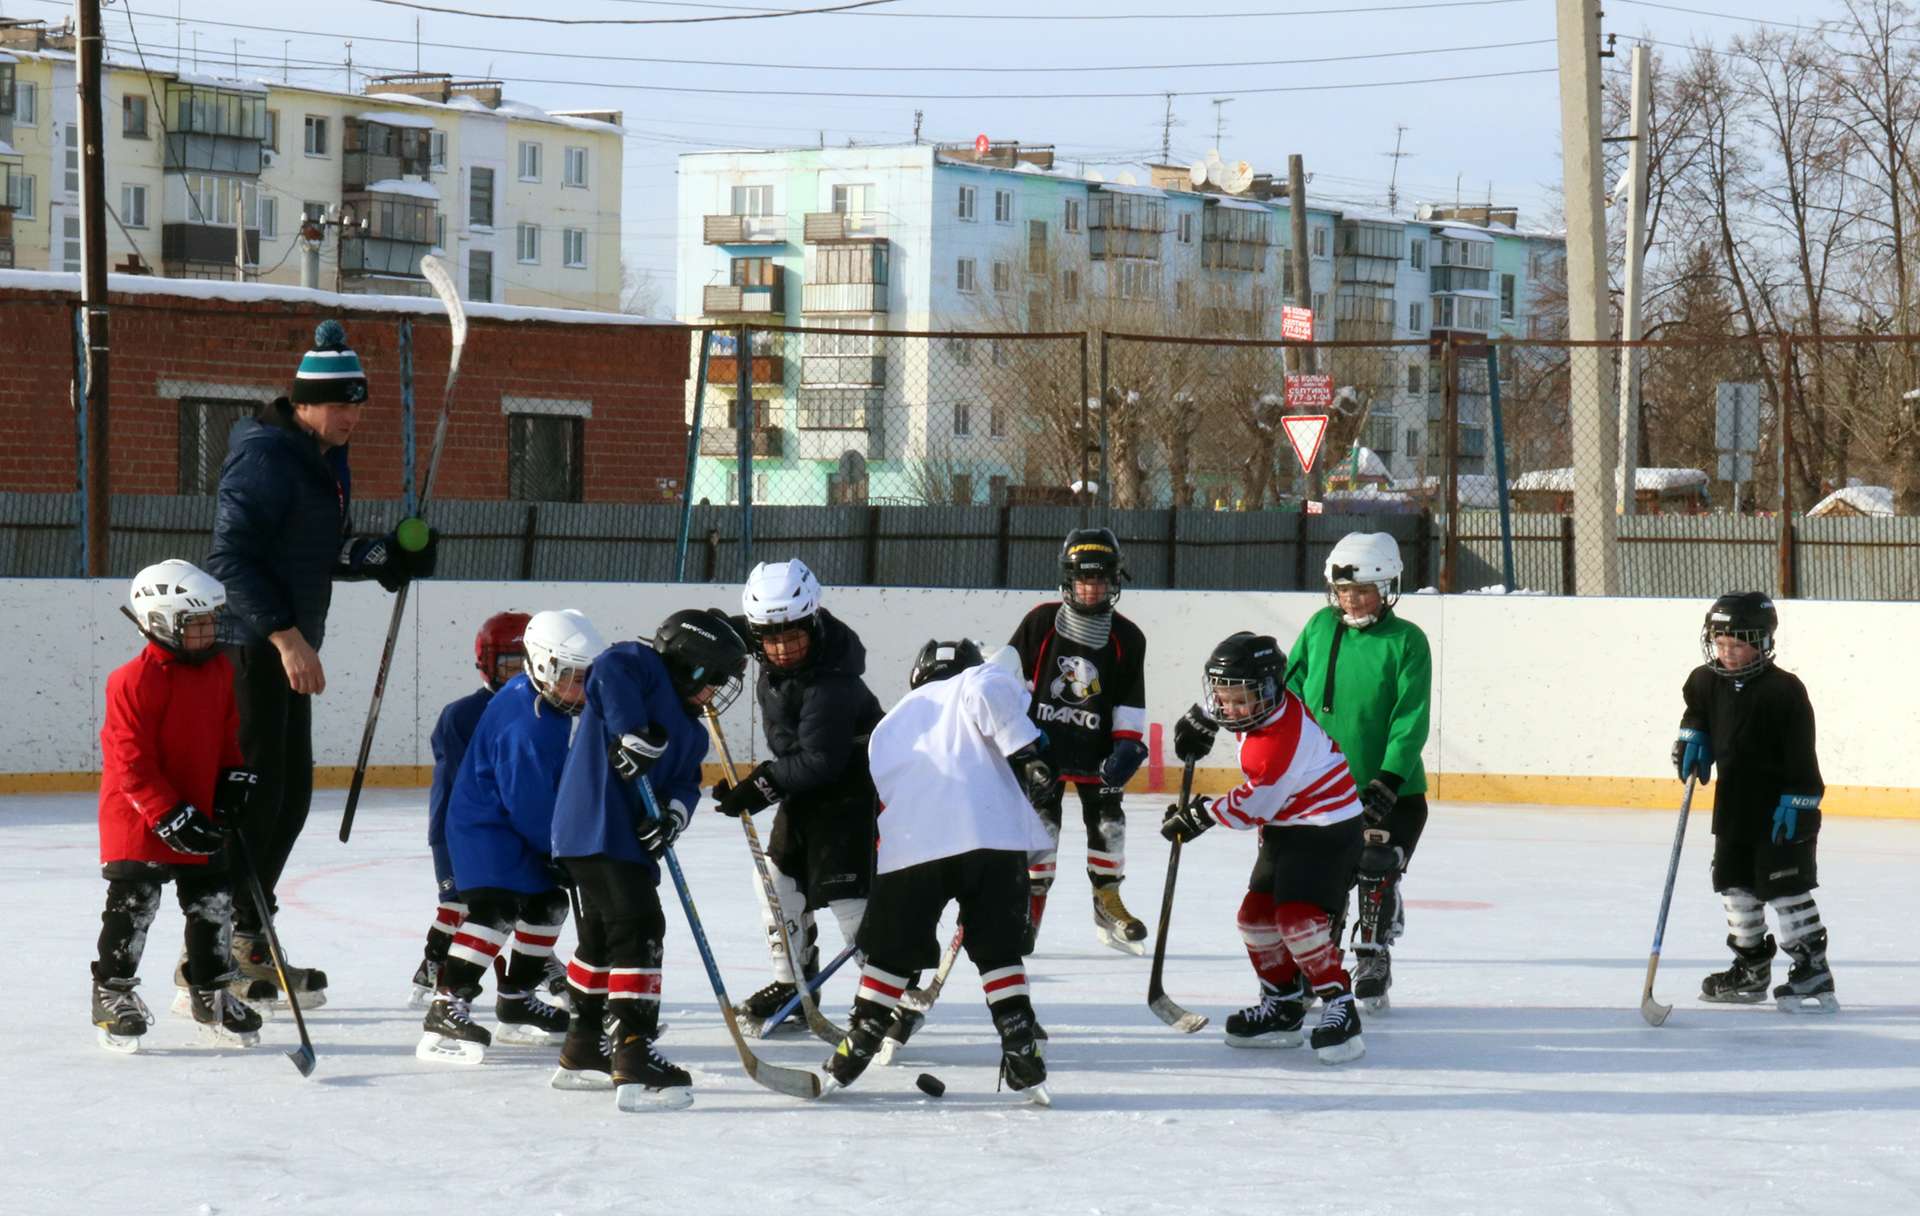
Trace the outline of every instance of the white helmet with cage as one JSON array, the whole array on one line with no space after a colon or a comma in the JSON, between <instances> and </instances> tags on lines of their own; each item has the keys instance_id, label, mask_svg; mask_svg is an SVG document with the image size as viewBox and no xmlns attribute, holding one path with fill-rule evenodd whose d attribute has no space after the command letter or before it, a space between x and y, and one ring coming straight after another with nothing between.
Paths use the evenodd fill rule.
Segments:
<instances>
[{"instance_id":1,"label":"white helmet with cage","mask_svg":"<svg viewBox=\"0 0 1920 1216\"><path fill-rule=\"evenodd\" d=\"M817 578L803 562L797 558L788 561L757 564L748 577L742 592L742 610L755 632L777 632L790 627L809 625L820 604L821 588Z\"/></svg>"},{"instance_id":2,"label":"white helmet with cage","mask_svg":"<svg viewBox=\"0 0 1920 1216\"><path fill-rule=\"evenodd\" d=\"M222 582L183 559L169 559L140 570L129 587L129 612L140 631L167 651L186 658L207 658L215 649L214 631L205 631L203 644L189 647L186 641L187 623L201 617L216 618L228 601Z\"/></svg>"},{"instance_id":3,"label":"white helmet with cage","mask_svg":"<svg viewBox=\"0 0 1920 1216\"><path fill-rule=\"evenodd\" d=\"M1373 624L1397 603L1404 568L1396 541L1390 533L1349 533L1335 545L1326 562L1324 571L1329 601L1339 608L1337 593L1340 587L1370 583L1378 589L1381 604L1374 612L1350 616L1342 609L1342 618L1350 627L1363 628Z\"/></svg>"},{"instance_id":4,"label":"white helmet with cage","mask_svg":"<svg viewBox=\"0 0 1920 1216\"><path fill-rule=\"evenodd\" d=\"M526 672L534 688L550 705L567 713L577 713L584 703L584 686L588 671L596 658L608 647L589 619L576 609L534 613L525 628Z\"/></svg>"}]
</instances>

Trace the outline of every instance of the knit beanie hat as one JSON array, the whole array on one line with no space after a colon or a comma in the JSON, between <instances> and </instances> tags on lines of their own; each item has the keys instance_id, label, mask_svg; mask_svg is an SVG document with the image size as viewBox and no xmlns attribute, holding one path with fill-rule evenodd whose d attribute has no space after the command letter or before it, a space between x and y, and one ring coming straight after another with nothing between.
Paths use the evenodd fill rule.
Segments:
<instances>
[{"instance_id":1,"label":"knit beanie hat","mask_svg":"<svg viewBox=\"0 0 1920 1216\"><path fill-rule=\"evenodd\" d=\"M317 325L315 333L315 348L304 355L293 381L291 399L294 404L363 403L368 395L366 376L357 355L348 347L345 330L339 321L330 318Z\"/></svg>"}]
</instances>

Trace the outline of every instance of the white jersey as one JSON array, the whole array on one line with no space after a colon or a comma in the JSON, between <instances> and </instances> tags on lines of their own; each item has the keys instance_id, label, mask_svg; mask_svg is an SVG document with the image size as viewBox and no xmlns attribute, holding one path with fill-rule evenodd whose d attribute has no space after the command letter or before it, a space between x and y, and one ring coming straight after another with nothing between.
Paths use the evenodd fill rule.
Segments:
<instances>
[{"instance_id":1,"label":"white jersey","mask_svg":"<svg viewBox=\"0 0 1920 1216\"><path fill-rule=\"evenodd\" d=\"M1028 716L1029 693L1021 678L990 662L910 691L873 730L869 743L870 768L880 801L876 872L883 873L980 849L1034 852L1053 847L1042 821L1027 801L1005 758L1041 734Z\"/></svg>"}]
</instances>

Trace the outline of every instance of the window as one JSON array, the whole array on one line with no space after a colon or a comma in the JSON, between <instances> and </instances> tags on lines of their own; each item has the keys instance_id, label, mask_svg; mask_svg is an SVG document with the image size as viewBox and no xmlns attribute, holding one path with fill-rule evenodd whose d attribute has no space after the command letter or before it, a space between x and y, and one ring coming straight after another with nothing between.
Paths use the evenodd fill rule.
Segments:
<instances>
[{"instance_id":1,"label":"window","mask_svg":"<svg viewBox=\"0 0 1920 1216\"><path fill-rule=\"evenodd\" d=\"M888 282L888 242L851 242L822 245L815 251L811 282L821 284L866 284L883 285Z\"/></svg>"},{"instance_id":2,"label":"window","mask_svg":"<svg viewBox=\"0 0 1920 1216\"><path fill-rule=\"evenodd\" d=\"M1407 326L1410 331L1417 332L1424 332L1426 328L1424 322L1424 305L1420 302L1409 302L1408 307L1408 317Z\"/></svg>"},{"instance_id":3,"label":"window","mask_svg":"<svg viewBox=\"0 0 1920 1216\"><path fill-rule=\"evenodd\" d=\"M1064 203L1063 230L1067 232L1081 232L1081 201L1076 199L1066 199Z\"/></svg>"},{"instance_id":4,"label":"window","mask_svg":"<svg viewBox=\"0 0 1920 1216\"><path fill-rule=\"evenodd\" d=\"M1410 243L1409 248L1410 265L1413 270L1421 270L1425 268L1426 262L1426 240L1422 238L1417 238Z\"/></svg>"},{"instance_id":5,"label":"window","mask_svg":"<svg viewBox=\"0 0 1920 1216\"><path fill-rule=\"evenodd\" d=\"M1515 317L1516 299L1516 276L1511 274L1501 274L1499 291L1500 303L1499 317L1504 320L1511 320Z\"/></svg>"},{"instance_id":6,"label":"window","mask_svg":"<svg viewBox=\"0 0 1920 1216\"><path fill-rule=\"evenodd\" d=\"M186 174L183 178L187 193L188 213L193 222L231 227L236 221L235 206L239 206L239 217L246 227L259 228L259 188L254 179L202 174Z\"/></svg>"},{"instance_id":7,"label":"window","mask_svg":"<svg viewBox=\"0 0 1920 1216\"><path fill-rule=\"evenodd\" d=\"M1310 306L1314 314L1316 329L1319 329L1325 320L1329 319L1326 306L1326 297L1325 293L1316 292L1311 294L1310 301Z\"/></svg>"},{"instance_id":8,"label":"window","mask_svg":"<svg viewBox=\"0 0 1920 1216\"><path fill-rule=\"evenodd\" d=\"M563 185L568 187L585 188L588 184L588 148L579 146L568 146L564 150Z\"/></svg>"},{"instance_id":9,"label":"window","mask_svg":"<svg viewBox=\"0 0 1920 1216\"><path fill-rule=\"evenodd\" d=\"M280 129L280 114L278 110L268 109L264 111L266 119L266 137L264 143L266 149L278 152L280 145L279 135Z\"/></svg>"},{"instance_id":10,"label":"window","mask_svg":"<svg viewBox=\"0 0 1920 1216\"><path fill-rule=\"evenodd\" d=\"M971 505L973 501L973 479L971 474L953 474L951 478L951 502L957 505Z\"/></svg>"},{"instance_id":11,"label":"window","mask_svg":"<svg viewBox=\"0 0 1920 1216\"><path fill-rule=\"evenodd\" d=\"M565 228L563 232L563 263L568 268L585 268L587 264L586 255L586 230L578 228Z\"/></svg>"},{"instance_id":12,"label":"window","mask_svg":"<svg viewBox=\"0 0 1920 1216\"><path fill-rule=\"evenodd\" d=\"M1148 262L1128 260L1117 263L1120 285L1119 296L1123 299L1152 299L1158 296L1158 266Z\"/></svg>"},{"instance_id":13,"label":"window","mask_svg":"<svg viewBox=\"0 0 1920 1216\"><path fill-rule=\"evenodd\" d=\"M1410 363L1406 370L1406 391L1410 394L1418 394L1423 393L1424 365L1417 363Z\"/></svg>"},{"instance_id":14,"label":"window","mask_svg":"<svg viewBox=\"0 0 1920 1216\"><path fill-rule=\"evenodd\" d=\"M429 153L431 171L444 172L447 167L447 132L435 130L429 134Z\"/></svg>"},{"instance_id":15,"label":"window","mask_svg":"<svg viewBox=\"0 0 1920 1216\"><path fill-rule=\"evenodd\" d=\"M733 258L729 264L729 282L731 286L750 287L771 287L779 282L780 269L770 257Z\"/></svg>"},{"instance_id":16,"label":"window","mask_svg":"<svg viewBox=\"0 0 1920 1216\"><path fill-rule=\"evenodd\" d=\"M469 267L468 298L475 301L488 302L492 300L492 254L486 251L474 250L469 252Z\"/></svg>"},{"instance_id":17,"label":"window","mask_svg":"<svg viewBox=\"0 0 1920 1216\"><path fill-rule=\"evenodd\" d=\"M1076 303L1080 297L1080 276L1077 269L1063 269L1061 273L1061 293L1063 301L1067 303Z\"/></svg>"},{"instance_id":18,"label":"window","mask_svg":"<svg viewBox=\"0 0 1920 1216\"><path fill-rule=\"evenodd\" d=\"M962 186L958 188L957 209L956 214L961 221L974 221L976 217L976 188L971 186Z\"/></svg>"},{"instance_id":19,"label":"window","mask_svg":"<svg viewBox=\"0 0 1920 1216\"><path fill-rule=\"evenodd\" d=\"M773 187L769 185L733 186L730 193L730 214L738 216L765 216L773 213Z\"/></svg>"},{"instance_id":20,"label":"window","mask_svg":"<svg viewBox=\"0 0 1920 1216\"><path fill-rule=\"evenodd\" d=\"M322 201L308 200L302 202L302 217L305 222L320 223L324 222L327 214L328 204Z\"/></svg>"},{"instance_id":21,"label":"window","mask_svg":"<svg viewBox=\"0 0 1920 1216\"><path fill-rule=\"evenodd\" d=\"M970 413L970 404L965 402L956 402L952 408L952 433L957 436L967 436L971 434Z\"/></svg>"},{"instance_id":22,"label":"window","mask_svg":"<svg viewBox=\"0 0 1920 1216\"><path fill-rule=\"evenodd\" d=\"M1005 260L995 260L992 264L992 282L994 292L999 293L1005 292L1011 289L1011 265Z\"/></svg>"},{"instance_id":23,"label":"window","mask_svg":"<svg viewBox=\"0 0 1920 1216\"><path fill-rule=\"evenodd\" d=\"M62 269L67 272L79 272L82 268L82 238L80 217L69 209L62 217Z\"/></svg>"},{"instance_id":24,"label":"window","mask_svg":"<svg viewBox=\"0 0 1920 1216\"><path fill-rule=\"evenodd\" d=\"M1191 244L1193 240L1193 215L1189 212L1180 214L1177 218L1176 236L1179 243L1186 244Z\"/></svg>"},{"instance_id":25,"label":"window","mask_svg":"<svg viewBox=\"0 0 1920 1216\"><path fill-rule=\"evenodd\" d=\"M436 225L435 246L443 252L446 247L446 230L447 218L445 212L437 212L435 217Z\"/></svg>"},{"instance_id":26,"label":"window","mask_svg":"<svg viewBox=\"0 0 1920 1216\"><path fill-rule=\"evenodd\" d=\"M1013 219L1013 195L1011 191L995 190L994 195L994 218L996 223L1011 223Z\"/></svg>"},{"instance_id":27,"label":"window","mask_svg":"<svg viewBox=\"0 0 1920 1216\"><path fill-rule=\"evenodd\" d=\"M148 99L144 96L130 93L123 96L123 116L122 133L125 138L148 139Z\"/></svg>"},{"instance_id":28,"label":"window","mask_svg":"<svg viewBox=\"0 0 1920 1216\"><path fill-rule=\"evenodd\" d=\"M872 210L872 186L868 184L845 184L833 186L831 194L831 211L840 214L861 214Z\"/></svg>"},{"instance_id":29,"label":"window","mask_svg":"<svg viewBox=\"0 0 1920 1216\"><path fill-rule=\"evenodd\" d=\"M1323 226L1313 228L1312 237L1312 257L1327 257L1327 229Z\"/></svg>"},{"instance_id":30,"label":"window","mask_svg":"<svg viewBox=\"0 0 1920 1216\"><path fill-rule=\"evenodd\" d=\"M969 366L973 363L973 342L965 339L957 338L948 338L948 345L949 353L956 365Z\"/></svg>"},{"instance_id":31,"label":"window","mask_svg":"<svg viewBox=\"0 0 1920 1216\"><path fill-rule=\"evenodd\" d=\"M80 191L80 137L79 122L69 122L65 129L65 191L70 196L77 196Z\"/></svg>"},{"instance_id":32,"label":"window","mask_svg":"<svg viewBox=\"0 0 1920 1216\"><path fill-rule=\"evenodd\" d=\"M1396 418L1390 413L1373 412L1368 415L1365 426L1364 437L1365 446L1382 455L1390 455L1393 451L1396 427Z\"/></svg>"},{"instance_id":33,"label":"window","mask_svg":"<svg viewBox=\"0 0 1920 1216\"><path fill-rule=\"evenodd\" d=\"M1006 411L1003 405L995 403L989 406L989 435L998 439L1006 436Z\"/></svg>"},{"instance_id":34,"label":"window","mask_svg":"<svg viewBox=\"0 0 1920 1216\"><path fill-rule=\"evenodd\" d=\"M1175 286L1175 307L1184 310L1191 306L1191 294L1189 285L1186 280L1177 280Z\"/></svg>"},{"instance_id":35,"label":"window","mask_svg":"<svg viewBox=\"0 0 1920 1216\"><path fill-rule=\"evenodd\" d=\"M491 228L494 221L494 171L490 168L474 167L470 173L468 220L470 226Z\"/></svg>"},{"instance_id":36,"label":"window","mask_svg":"<svg viewBox=\"0 0 1920 1216\"><path fill-rule=\"evenodd\" d=\"M991 505L998 507L1006 505L1008 480L1007 475L990 475L989 480L989 501Z\"/></svg>"},{"instance_id":37,"label":"window","mask_svg":"<svg viewBox=\"0 0 1920 1216\"><path fill-rule=\"evenodd\" d=\"M119 216L120 222L128 228L137 229L147 227L147 188L142 185L123 185Z\"/></svg>"},{"instance_id":38,"label":"window","mask_svg":"<svg viewBox=\"0 0 1920 1216\"><path fill-rule=\"evenodd\" d=\"M37 83L17 80L14 86L14 122L20 125L33 126L37 124Z\"/></svg>"},{"instance_id":39,"label":"window","mask_svg":"<svg viewBox=\"0 0 1920 1216\"><path fill-rule=\"evenodd\" d=\"M1046 270L1047 240L1047 222L1043 220L1029 220L1028 225L1028 273L1044 274Z\"/></svg>"},{"instance_id":40,"label":"window","mask_svg":"<svg viewBox=\"0 0 1920 1216\"><path fill-rule=\"evenodd\" d=\"M990 361L993 366L1003 368L1010 366L1011 361L1010 346L997 339L991 339L988 343Z\"/></svg>"},{"instance_id":41,"label":"window","mask_svg":"<svg viewBox=\"0 0 1920 1216\"><path fill-rule=\"evenodd\" d=\"M1418 428L1408 427L1405 433L1405 453L1410 458L1418 458L1421 453L1421 432Z\"/></svg>"},{"instance_id":42,"label":"window","mask_svg":"<svg viewBox=\"0 0 1920 1216\"><path fill-rule=\"evenodd\" d=\"M328 155L328 120L323 116L306 115L304 119L305 137L304 151L307 156L324 157Z\"/></svg>"},{"instance_id":43,"label":"window","mask_svg":"<svg viewBox=\"0 0 1920 1216\"><path fill-rule=\"evenodd\" d=\"M274 240L278 238L277 208L277 199L268 195L260 195L257 204L257 217L260 240Z\"/></svg>"},{"instance_id":44,"label":"window","mask_svg":"<svg viewBox=\"0 0 1920 1216\"><path fill-rule=\"evenodd\" d=\"M517 226L517 260L523 264L537 264L540 259L539 247L540 230L537 225L523 223Z\"/></svg>"},{"instance_id":45,"label":"window","mask_svg":"<svg viewBox=\"0 0 1920 1216\"><path fill-rule=\"evenodd\" d=\"M977 290L977 264L974 258L959 258L956 267L956 289L963 293L971 293Z\"/></svg>"},{"instance_id":46,"label":"window","mask_svg":"<svg viewBox=\"0 0 1920 1216\"><path fill-rule=\"evenodd\" d=\"M229 433L236 422L253 414L258 406L252 400L184 398L179 401L178 494L210 497L216 493L228 446Z\"/></svg>"},{"instance_id":47,"label":"window","mask_svg":"<svg viewBox=\"0 0 1920 1216\"><path fill-rule=\"evenodd\" d=\"M541 155L542 145L532 141L520 141L518 145L518 180L529 182L537 182L541 180Z\"/></svg>"},{"instance_id":48,"label":"window","mask_svg":"<svg viewBox=\"0 0 1920 1216\"><path fill-rule=\"evenodd\" d=\"M516 501L549 502L581 502L584 419L574 416L539 414L508 414L508 468L509 498Z\"/></svg>"}]
</instances>

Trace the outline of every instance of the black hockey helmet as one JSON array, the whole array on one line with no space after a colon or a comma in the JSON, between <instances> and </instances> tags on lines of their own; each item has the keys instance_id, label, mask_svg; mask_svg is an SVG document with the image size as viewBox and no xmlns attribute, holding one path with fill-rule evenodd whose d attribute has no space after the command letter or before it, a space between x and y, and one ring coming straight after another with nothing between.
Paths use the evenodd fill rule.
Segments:
<instances>
[{"instance_id":1,"label":"black hockey helmet","mask_svg":"<svg viewBox=\"0 0 1920 1216\"><path fill-rule=\"evenodd\" d=\"M1210 654L1204 667L1202 704L1209 718L1229 730L1241 734L1267 724L1282 705L1286 654L1274 637L1242 631L1225 638Z\"/></svg>"},{"instance_id":2,"label":"black hockey helmet","mask_svg":"<svg viewBox=\"0 0 1920 1216\"><path fill-rule=\"evenodd\" d=\"M741 692L748 659L747 646L719 609L691 609L674 612L659 626L652 644L669 671L677 695L688 700L710 685L716 690L707 704L717 713L725 711Z\"/></svg>"},{"instance_id":3,"label":"black hockey helmet","mask_svg":"<svg viewBox=\"0 0 1920 1216\"><path fill-rule=\"evenodd\" d=\"M985 661L975 641L963 638L956 641L929 640L920 649L914 661L909 678L910 688L916 689L927 683L948 678L968 668L980 665Z\"/></svg>"},{"instance_id":4,"label":"black hockey helmet","mask_svg":"<svg viewBox=\"0 0 1920 1216\"><path fill-rule=\"evenodd\" d=\"M1773 661L1778 617L1774 604L1763 592L1730 592L1717 598L1706 614L1700 636L1701 649L1706 663L1718 674L1731 679L1741 679L1757 673ZM1719 636L1731 636L1754 647L1760 652L1754 661L1738 668L1729 668L1722 665L1716 655L1713 639Z\"/></svg>"},{"instance_id":5,"label":"black hockey helmet","mask_svg":"<svg viewBox=\"0 0 1920 1216\"><path fill-rule=\"evenodd\" d=\"M1124 572L1124 562L1117 537L1110 528L1078 528L1070 532L1063 543L1060 556L1060 591L1064 603L1080 611L1103 612L1112 610L1120 595L1120 582ZM1073 593L1074 580L1090 577L1104 578L1107 586L1104 602L1094 605L1081 604Z\"/></svg>"}]
</instances>

